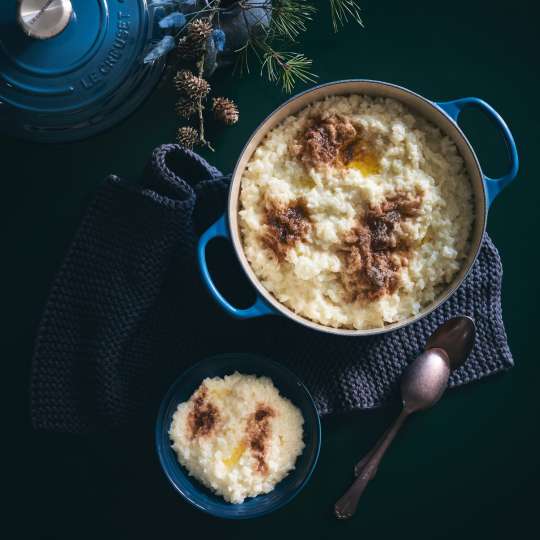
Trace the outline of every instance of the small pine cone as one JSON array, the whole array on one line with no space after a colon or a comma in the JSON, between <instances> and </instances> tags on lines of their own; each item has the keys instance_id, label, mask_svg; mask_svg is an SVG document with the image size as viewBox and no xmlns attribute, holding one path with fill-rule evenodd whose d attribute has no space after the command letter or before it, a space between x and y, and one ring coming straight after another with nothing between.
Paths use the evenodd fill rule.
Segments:
<instances>
[{"instance_id":1,"label":"small pine cone","mask_svg":"<svg viewBox=\"0 0 540 540\"><path fill-rule=\"evenodd\" d=\"M174 78L174 83L177 91L181 93L185 93L186 86L191 78L196 76L189 70L187 69L183 69L179 71L178 70Z\"/></svg>"},{"instance_id":2,"label":"small pine cone","mask_svg":"<svg viewBox=\"0 0 540 540\"><path fill-rule=\"evenodd\" d=\"M177 132L177 140L180 145L190 150L196 145L199 139L199 135L198 130L192 127L188 126L179 128Z\"/></svg>"},{"instance_id":3,"label":"small pine cone","mask_svg":"<svg viewBox=\"0 0 540 540\"><path fill-rule=\"evenodd\" d=\"M179 40L177 44L176 53L181 60L196 61L200 59L206 48L206 43L208 38L212 32L212 26L207 19L196 19L188 25L187 35Z\"/></svg>"},{"instance_id":4,"label":"small pine cone","mask_svg":"<svg viewBox=\"0 0 540 540\"><path fill-rule=\"evenodd\" d=\"M184 37L179 40L177 45L176 52L180 60L194 61L199 59L204 51L204 42L201 44L194 44L188 37Z\"/></svg>"},{"instance_id":5,"label":"small pine cone","mask_svg":"<svg viewBox=\"0 0 540 540\"><path fill-rule=\"evenodd\" d=\"M235 124L239 118L239 112L235 102L227 98L222 97L218 97L213 99L213 111L216 118L226 124L229 125Z\"/></svg>"},{"instance_id":6,"label":"small pine cone","mask_svg":"<svg viewBox=\"0 0 540 540\"><path fill-rule=\"evenodd\" d=\"M191 41L194 45L196 43L203 44L213 31L212 24L207 19L203 18L193 20L188 26L187 33L187 39Z\"/></svg>"},{"instance_id":7,"label":"small pine cone","mask_svg":"<svg viewBox=\"0 0 540 540\"><path fill-rule=\"evenodd\" d=\"M195 101L189 98L182 98L177 101L175 107L175 111L178 116L188 119L195 113L197 109L197 105Z\"/></svg>"},{"instance_id":8,"label":"small pine cone","mask_svg":"<svg viewBox=\"0 0 540 540\"><path fill-rule=\"evenodd\" d=\"M174 80L176 88L179 92L186 94L189 97L196 100L205 98L208 94L210 90L210 84L204 79L195 75L190 70L182 70L176 73Z\"/></svg>"}]
</instances>

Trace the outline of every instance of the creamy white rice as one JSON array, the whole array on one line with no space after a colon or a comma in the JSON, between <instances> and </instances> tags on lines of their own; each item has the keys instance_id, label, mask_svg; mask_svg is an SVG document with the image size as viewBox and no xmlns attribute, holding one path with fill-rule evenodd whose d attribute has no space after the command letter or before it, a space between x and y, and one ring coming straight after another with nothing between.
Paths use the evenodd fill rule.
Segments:
<instances>
[{"instance_id":1,"label":"creamy white rice","mask_svg":"<svg viewBox=\"0 0 540 540\"><path fill-rule=\"evenodd\" d=\"M246 497L251 497L270 492L295 466L296 459L303 451L303 417L298 408L281 395L269 378L236 373L229 376L205 379L189 401L179 404L173 418L169 433L173 448L180 462L195 478L231 503L242 503Z\"/></svg>"},{"instance_id":2,"label":"creamy white rice","mask_svg":"<svg viewBox=\"0 0 540 540\"><path fill-rule=\"evenodd\" d=\"M331 97L314 103L284 121L270 132L255 151L244 172L241 181L239 220L244 252L253 270L263 285L281 302L299 315L328 326L360 329L375 328L413 316L433 301L458 272L469 249L469 237L474 217L471 184L455 144L436 127L392 99L352 95ZM376 298L351 298L343 283L344 261L342 249L344 240L365 212L399 193L422 194L418 214L403 221L400 226L401 238L409 245L406 263L397 272L398 285L395 290ZM336 114L350 121L368 142L372 152L365 161L354 166L339 166L333 163L318 167L306 165L290 149L314 118L324 119ZM263 241L269 226L265 211L269 200L284 205L300 200L305 204L311 223L308 232L279 258Z\"/></svg>"}]
</instances>

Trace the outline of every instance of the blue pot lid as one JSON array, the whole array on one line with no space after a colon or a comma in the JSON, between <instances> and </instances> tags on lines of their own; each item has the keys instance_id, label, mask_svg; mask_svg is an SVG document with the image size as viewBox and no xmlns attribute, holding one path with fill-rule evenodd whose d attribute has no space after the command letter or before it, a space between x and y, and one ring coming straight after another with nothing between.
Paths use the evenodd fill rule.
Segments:
<instances>
[{"instance_id":1,"label":"blue pot lid","mask_svg":"<svg viewBox=\"0 0 540 540\"><path fill-rule=\"evenodd\" d=\"M143 54L154 34L153 22L145 0L1 0L0 8L0 128L16 136L49 142L79 139L106 129L132 112L153 89L163 70L163 59L150 65L142 63Z\"/></svg>"}]
</instances>

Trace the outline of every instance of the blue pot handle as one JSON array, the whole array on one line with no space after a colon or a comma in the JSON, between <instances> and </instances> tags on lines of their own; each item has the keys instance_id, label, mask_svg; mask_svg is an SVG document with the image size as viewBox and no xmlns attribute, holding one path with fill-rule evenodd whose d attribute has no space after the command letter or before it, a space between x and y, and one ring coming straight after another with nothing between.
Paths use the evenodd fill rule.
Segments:
<instances>
[{"instance_id":1,"label":"blue pot handle","mask_svg":"<svg viewBox=\"0 0 540 540\"><path fill-rule=\"evenodd\" d=\"M498 178L490 178L484 174L484 183L486 190L488 208L498 194L511 182L516 178L519 167L519 160L516 145L512 134L506 123L498 113L486 102L478 98L471 97L445 102L440 102L436 104L453 119L457 123L460 114L462 110L468 107L475 107L479 108L488 114L494 121L502 131L505 141L508 154L510 161L510 169L508 173Z\"/></svg>"},{"instance_id":2,"label":"blue pot handle","mask_svg":"<svg viewBox=\"0 0 540 540\"><path fill-rule=\"evenodd\" d=\"M270 314L275 314L275 310L268 305L261 296L258 295L254 305L248 308L244 309L237 308L231 305L219 291L213 282L209 272L206 260L206 246L213 238L220 237L230 240L230 235L227 223L226 215L225 214L220 218L204 232L199 241L197 251L199 266L203 281L211 294L221 308L234 317L241 319L247 319Z\"/></svg>"}]
</instances>

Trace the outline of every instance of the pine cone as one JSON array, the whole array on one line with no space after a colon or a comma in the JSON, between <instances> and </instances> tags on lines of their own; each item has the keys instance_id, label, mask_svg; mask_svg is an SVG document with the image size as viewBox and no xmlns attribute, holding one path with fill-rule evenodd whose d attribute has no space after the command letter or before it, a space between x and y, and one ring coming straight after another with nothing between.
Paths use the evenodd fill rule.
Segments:
<instances>
[{"instance_id":1,"label":"pine cone","mask_svg":"<svg viewBox=\"0 0 540 540\"><path fill-rule=\"evenodd\" d=\"M211 24L208 19L203 18L199 18L192 21L188 26L187 33L187 37L192 43L196 43L203 44L210 35L213 29Z\"/></svg>"},{"instance_id":2,"label":"pine cone","mask_svg":"<svg viewBox=\"0 0 540 540\"><path fill-rule=\"evenodd\" d=\"M177 101L175 107L175 111L178 116L188 119L195 113L197 109L197 105L196 101L190 98L182 98Z\"/></svg>"},{"instance_id":3,"label":"pine cone","mask_svg":"<svg viewBox=\"0 0 540 540\"><path fill-rule=\"evenodd\" d=\"M210 90L210 84L204 79L195 75L190 70L182 70L176 73L174 80L176 89L180 92L195 100L204 99L208 94Z\"/></svg>"},{"instance_id":4,"label":"pine cone","mask_svg":"<svg viewBox=\"0 0 540 540\"><path fill-rule=\"evenodd\" d=\"M189 61L195 61L199 59L202 55L204 51L204 42L201 44L193 44L191 40L187 36L179 40L177 45L176 52L177 55L180 60Z\"/></svg>"},{"instance_id":5,"label":"pine cone","mask_svg":"<svg viewBox=\"0 0 540 540\"><path fill-rule=\"evenodd\" d=\"M229 125L235 124L239 118L239 112L235 102L227 98L222 97L218 97L213 99L213 111L216 118L226 124Z\"/></svg>"},{"instance_id":6,"label":"pine cone","mask_svg":"<svg viewBox=\"0 0 540 540\"><path fill-rule=\"evenodd\" d=\"M187 35L178 41L177 48L177 53L180 58L186 60L198 60L202 55L206 48L206 42L212 31L212 24L206 19L194 19L188 26L187 31Z\"/></svg>"},{"instance_id":7,"label":"pine cone","mask_svg":"<svg viewBox=\"0 0 540 540\"><path fill-rule=\"evenodd\" d=\"M184 127L180 127L177 132L177 140L180 145L190 150L196 145L199 139L199 133L195 128L188 126Z\"/></svg>"}]
</instances>

